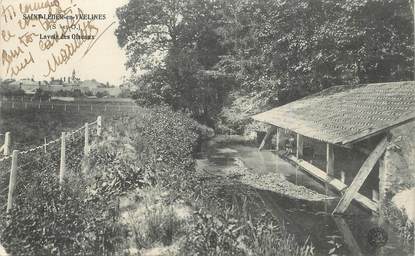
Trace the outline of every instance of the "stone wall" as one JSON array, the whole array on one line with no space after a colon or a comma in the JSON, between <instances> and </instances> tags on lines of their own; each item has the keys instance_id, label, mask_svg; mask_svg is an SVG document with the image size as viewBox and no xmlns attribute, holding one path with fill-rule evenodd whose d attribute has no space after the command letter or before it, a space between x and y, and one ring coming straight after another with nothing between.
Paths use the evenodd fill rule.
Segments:
<instances>
[{"instance_id":1,"label":"stone wall","mask_svg":"<svg viewBox=\"0 0 415 256\"><path fill-rule=\"evenodd\" d=\"M381 208L381 212L388 222L397 228L403 238L410 241L414 239L415 205L415 121L391 130L391 143L386 152L384 158L384 167L385 172L383 177L384 181L384 198Z\"/></svg>"},{"instance_id":2,"label":"stone wall","mask_svg":"<svg viewBox=\"0 0 415 256\"><path fill-rule=\"evenodd\" d=\"M415 122L412 122L392 130L391 144L388 148L385 154L385 171L386 169L385 178L385 190L392 195L396 194L404 190L415 187Z\"/></svg>"}]
</instances>

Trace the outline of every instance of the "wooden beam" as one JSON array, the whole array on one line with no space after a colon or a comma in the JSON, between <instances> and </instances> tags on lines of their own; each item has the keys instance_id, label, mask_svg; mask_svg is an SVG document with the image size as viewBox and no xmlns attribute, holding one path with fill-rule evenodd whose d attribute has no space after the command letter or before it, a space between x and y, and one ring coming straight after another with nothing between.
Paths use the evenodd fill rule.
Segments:
<instances>
[{"instance_id":1,"label":"wooden beam","mask_svg":"<svg viewBox=\"0 0 415 256\"><path fill-rule=\"evenodd\" d=\"M266 143L267 142L274 131L276 127L275 126L271 126L267 129L266 134L263 139L259 147L260 152L264 147Z\"/></svg>"},{"instance_id":2,"label":"wooden beam","mask_svg":"<svg viewBox=\"0 0 415 256\"><path fill-rule=\"evenodd\" d=\"M327 143L326 146L326 171L328 175L333 176L334 176L334 145L329 143Z\"/></svg>"},{"instance_id":3,"label":"wooden beam","mask_svg":"<svg viewBox=\"0 0 415 256\"><path fill-rule=\"evenodd\" d=\"M296 150L296 155L298 159L302 159L303 155L303 144L304 146L303 140L303 136L301 134L297 134L297 141L296 139L297 143Z\"/></svg>"},{"instance_id":4,"label":"wooden beam","mask_svg":"<svg viewBox=\"0 0 415 256\"><path fill-rule=\"evenodd\" d=\"M357 256L361 256L363 255L359 245L354 237L352 232L349 227L349 226L346 221L342 218L338 216L334 217L333 218L333 219L338 229L342 235L344 241L348 248L352 253L352 255Z\"/></svg>"},{"instance_id":5,"label":"wooden beam","mask_svg":"<svg viewBox=\"0 0 415 256\"><path fill-rule=\"evenodd\" d=\"M361 187L375 165L378 160L382 155L386 149L388 142L387 138L385 136L372 152L365 161L351 184L347 189L345 193L334 210L332 214L339 213L344 213L347 209L351 202L355 197Z\"/></svg>"},{"instance_id":6,"label":"wooden beam","mask_svg":"<svg viewBox=\"0 0 415 256\"><path fill-rule=\"evenodd\" d=\"M321 181L326 183L338 191L343 191L348 187L344 183L337 179L328 175L326 172L311 164L306 161L299 159L292 155L286 157L293 163L312 176ZM358 193L354 199L360 204L366 208L376 213L378 209L377 204L370 199Z\"/></svg>"},{"instance_id":7,"label":"wooden beam","mask_svg":"<svg viewBox=\"0 0 415 256\"><path fill-rule=\"evenodd\" d=\"M378 200L379 214L378 223L379 225L383 225L385 221L385 218L384 213L382 210L382 205L383 207L385 201L386 187L386 175L388 168L390 157L390 151L386 150L383 156L379 161L379 202Z\"/></svg>"}]
</instances>

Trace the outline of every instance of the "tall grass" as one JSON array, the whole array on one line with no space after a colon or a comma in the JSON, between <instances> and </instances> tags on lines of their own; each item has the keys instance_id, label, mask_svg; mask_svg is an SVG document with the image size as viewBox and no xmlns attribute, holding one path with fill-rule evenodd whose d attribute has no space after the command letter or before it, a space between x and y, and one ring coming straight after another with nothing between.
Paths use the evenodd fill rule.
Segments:
<instances>
[{"instance_id":1,"label":"tall grass","mask_svg":"<svg viewBox=\"0 0 415 256\"><path fill-rule=\"evenodd\" d=\"M132 239L138 249L149 248L160 246L169 246L181 235L185 221L179 218L175 212L174 205L168 204L161 197L165 191L158 186L144 188L139 190L140 200L139 198L138 207L134 212L129 214L128 223L132 233Z\"/></svg>"}]
</instances>

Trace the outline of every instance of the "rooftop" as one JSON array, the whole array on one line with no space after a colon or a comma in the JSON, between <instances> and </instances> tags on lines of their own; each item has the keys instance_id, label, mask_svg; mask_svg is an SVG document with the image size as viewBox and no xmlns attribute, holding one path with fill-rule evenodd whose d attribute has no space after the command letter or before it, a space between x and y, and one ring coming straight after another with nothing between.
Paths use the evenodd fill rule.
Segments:
<instances>
[{"instance_id":1,"label":"rooftop","mask_svg":"<svg viewBox=\"0 0 415 256\"><path fill-rule=\"evenodd\" d=\"M334 144L345 144L352 143L378 133L415 119L415 81L368 84L353 86L335 86L321 92L253 116L253 119L283 128L288 129L308 137Z\"/></svg>"}]
</instances>

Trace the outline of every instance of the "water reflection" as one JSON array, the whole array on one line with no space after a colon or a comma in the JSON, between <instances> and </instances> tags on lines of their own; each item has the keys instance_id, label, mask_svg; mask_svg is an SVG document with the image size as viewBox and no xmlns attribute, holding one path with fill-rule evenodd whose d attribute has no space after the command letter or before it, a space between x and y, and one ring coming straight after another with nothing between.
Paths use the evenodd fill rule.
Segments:
<instances>
[{"instance_id":1,"label":"water reflection","mask_svg":"<svg viewBox=\"0 0 415 256\"><path fill-rule=\"evenodd\" d=\"M278 157L275 152L263 151L259 152L256 147L237 145L220 146L213 143L205 145L200 162L200 168L219 173L221 169L234 165L236 157L242 160L246 166L258 173L278 172L292 182L306 187L328 196L336 196L336 199L317 202L312 202L289 199L272 192L258 190L258 193L263 201L265 210L270 212L274 217L284 224L289 232L296 235L298 241L303 242L309 238L316 248L316 255L409 255L413 256L413 245L403 244L397 233L383 223L382 219L372 215L356 205L352 204L350 208L352 216L344 218L330 214L335 207L338 200L338 194L325 185L315 180L303 172ZM388 236L388 241L385 246L378 248L371 246L368 239L369 230L380 226L385 229Z\"/></svg>"}]
</instances>

